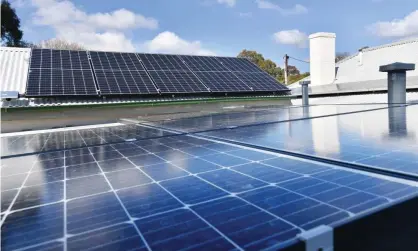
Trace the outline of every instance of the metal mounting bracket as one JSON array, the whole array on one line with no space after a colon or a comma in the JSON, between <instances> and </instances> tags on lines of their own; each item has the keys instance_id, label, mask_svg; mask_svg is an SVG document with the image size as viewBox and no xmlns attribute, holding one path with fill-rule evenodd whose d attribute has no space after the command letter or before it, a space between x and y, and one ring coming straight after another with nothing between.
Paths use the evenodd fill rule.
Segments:
<instances>
[{"instance_id":1,"label":"metal mounting bracket","mask_svg":"<svg viewBox=\"0 0 418 251\"><path fill-rule=\"evenodd\" d=\"M333 236L333 228L332 228L328 226L322 225L315 228L305 232L298 235L299 239L300 239L305 242L306 246L306 251L333 251L334 249Z\"/></svg>"}]
</instances>

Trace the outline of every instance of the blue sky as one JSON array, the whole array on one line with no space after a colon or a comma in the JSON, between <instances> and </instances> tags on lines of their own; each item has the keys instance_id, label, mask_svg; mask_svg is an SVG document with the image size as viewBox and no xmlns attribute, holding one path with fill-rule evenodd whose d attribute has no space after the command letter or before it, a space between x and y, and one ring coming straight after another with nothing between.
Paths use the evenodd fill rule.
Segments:
<instances>
[{"instance_id":1,"label":"blue sky","mask_svg":"<svg viewBox=\"0 0 418 251\"><path fill-rule=\"evenodd\" d=\"M309 56L307 35L317 32L333 32L337 34L336 45L337 52L348 52L353 53L362 46L374 46L418 35L418 5L416 0L353 0L349 1L335 0L163 0L119 0L115 1L81 0L66 1L58 0L11 0L21 19L25 40L35 42L55 38L61 38L81 43L89 49L117 51L134 51L189 54L210 54L235 56L243 49L256 50L281 65L284 53L297 58L307 60ZM305 71L310 70L307 64L290 61L295 65Z\"/></svg>"}]
</instances>

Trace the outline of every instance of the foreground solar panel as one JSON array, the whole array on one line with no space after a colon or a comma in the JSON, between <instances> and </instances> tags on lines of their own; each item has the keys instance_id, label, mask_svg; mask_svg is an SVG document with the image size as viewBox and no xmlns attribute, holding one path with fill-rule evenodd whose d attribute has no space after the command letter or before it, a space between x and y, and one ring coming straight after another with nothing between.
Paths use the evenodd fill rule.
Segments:
<instances>
[{"instance_id":1,"label":"foreground solar panel","mask_svg":"<svg viewBox=\"0 0 418 251\"><path fill-rule=\"evenodd\" d=\"M26 94L28 96L61 96L84 95L96 95L97 93L93 76L92 70L89 64L88 56L86 51L50 50L52 49L33 49L31 53L29 74L27 83Z\"/></svg>"},{"instance_id":2,"label":"foreground solar panel","mask_svg":"<svg viewBox=\"0 0 418 251\"><path fill-rule=\"evenodd\" d=\"M352 164L371 167L382 170L418 177L418 142L417 138L418 132L417 121L418 105L391 107L390 108L329 117L279 123L274 123L256 126L209 132L204 134L247 144L309 155L326 159L342 161ZM329 110L337 111L337 106L328 106ZM316 106L308 107L311 112Z\"/></svg>"},{"instance_id":3,"label":"foreground solar panel","mask_svg":"<svg viewBox=\"0 0 418 251\"><path fill-rule=\"evenodd\" d=\"M154 138L176 134L174 133L152 128L140 127L136 125L123 125L119 126L115 126L86 129L64 131L40 133L17 136L1 137L1 156L3 157L31 153L42 152L54 150L74 148L109 143L122 142L139 139Z\"/></svg>"},{"instance_id":4,"label":"foreground solar panel","mask_svg":"<svg viewBox=\"0 0 418 251\"><path fill-rule=\"evenodd\" d=\"M91 51L90 54L98 86L102 95L136 94L157 94L159 93L149 76L134 53L103 52L97 52Z\"/></svg>"},{"instance_id":5,"label":"foreground solar panel","mask_svg":"<svg viewBox=\"0 0 418 251\"><path fill-rule=\"evenodd\" d=\"M275 246L281 247L289 241L298 241L297 234L303 234L319 225L330 225L356 218L371 210L384 209L391 203L406 201L417 193L417 187L397 180L313 162L187 136L173 136L92 147L50 152L27 156L2 159L1 189L2 193L1 250L31 249L78 250L92 249L103 250L192 250L258 250Z\"/></svg>"},{"instance_id":6,"label":"foreground solar panel","mask_svg":"<svg viewBox=\"0 0 418 251\"><path fill-rule=\"evenodd\" d=\"M258 109L254 111L248 108L248 111L234 112L225 112L207 115L166 120L155 121L151 122L146 122L146 124L155 126L184 133L195 132L201 132L213 130L225 129L233 127L253 125L257 125L266 123L295 120L348 113L379 109L383 109L387 107L387 105L379 104L370 104L368 105L337 105L333 106L327 105L319 105L313 106L308 109L305 107L292 107L270 108Z\"/></svg>"}]
</instances>

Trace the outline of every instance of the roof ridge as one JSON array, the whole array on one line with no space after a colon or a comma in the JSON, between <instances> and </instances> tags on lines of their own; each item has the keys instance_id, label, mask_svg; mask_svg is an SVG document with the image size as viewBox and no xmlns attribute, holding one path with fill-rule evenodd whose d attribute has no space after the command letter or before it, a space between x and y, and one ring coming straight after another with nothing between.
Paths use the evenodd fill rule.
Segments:
<instances>
[{"instance_id":1,"label":"roof ridge","mask_svg":"<svg viewBox=\"0 0 418 251\"><path fill-rule=\"evenodd\" d=\"M376 50L385 48L390 47L397 46L405 44L413 43L418 42L418 37L414 37L412 38L406 39L394 42L391 43L378 46L370 47L363 50L363 52Z\"/></svg>"},{"instance_id":2,"label":"roof ridge","mask_svg":"<svg viewBox=\"0 0 418 251\"><path fill-rule=\"evenodd\" d=\"M418 43L418 37L414 37L412 38L406 39L390 43L382 45L366 48L361 51L363 52L367 52L381 49L391 47L397 46L405 44L414 43ZM355 57L360 53L358 52L355 53L343 59L336 63L336 66L340 65L342 63L351 59Z\"/></svg>"}]
</instances>

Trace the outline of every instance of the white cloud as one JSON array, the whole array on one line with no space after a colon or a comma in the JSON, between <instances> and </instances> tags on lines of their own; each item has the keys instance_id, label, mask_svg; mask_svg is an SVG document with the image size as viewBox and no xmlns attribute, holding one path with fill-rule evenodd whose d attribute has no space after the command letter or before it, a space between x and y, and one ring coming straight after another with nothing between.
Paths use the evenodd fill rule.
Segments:
<instances>
[{"instance_id":1,"label":"white cloud","mask_svg":"<svg viewBox=\"0 0 418 251\"><path fill-rule=\"evenodd\" d=\"M33 24L39 26L47 26L51 27L55 30L55 34L57 38L63 39L83 45L88 49L97 50L124 51L133 51L135 48L131 39L127 37L125 33L137 28L154 29L158 28L158 20L144 16L125 9L119 9L109 13L87 13L76 6L71 2L66 0L62 1L54 0L32 0L32 4L36 9L33 18Z\"/></svg>"},{"instance_id":2,"label":"white cloud","mask_svg":"<svg viewBox=\"0 0 418 251\"><path fill-rule=\"evenodd\" d=\"M214 52L203 48L200 41L188 41L181 38L173 32L168 31L164 31L156 36L155 38L151 40L146 42L139 47L144 50L148 52L157 53L169 53L177 54L200 55L215 55Z\"/></svg>"},{"instance_id":3,"label":"white cloud","mask_svg":"<svg viewBox=\"0 0 418 251\"><path fill-rule=\"evenodd\" d=\"M244 18L248 18L252 17L252 13L250 12L242 12L238 13L240 17Z\"/></svg>"},{"instance_id":4,"label":"white cloud","mask_svg":"<svg viewBox=\"0 0 418 251\"><path fill-rule=\"evenodd\" d=\"M227 6L231 7L235 6L236 2L236 0L217 0L218 3L227 5Z\"/></svg>"},{"instance_id":5,"label":"white cloud","mask_svg":"<svg viewBox=\"0 0 418 251\"><path fill-rule=\"evenodd\" d=\"M411 36L418 35L418 10L416 10L411 13L402 19L395 19L391 21L377 22L367 27L367 29L377 36L384 37L406 37Z\"/></svg>"},{"instance_id":6,"label":"white cloud","mask_svg":"<svg viewBox=\"0 0 418 251\"><path fill-rule=\"evenodd\" d=\"M279 12L283 15L291 15L304 14L308 12L308 10L305 6L298 4L294 5L293 8L283 8L278 5L268 1L264 0L256 0L256 1L258 8L262 9L266 9L275 10Z\"/></svg>"},{"instance_id":7,"label":"white cloud","mask_svg":"<svg viewBox=\"0 0 418 251\"><path fill-rule=\"evenodd\" d=\"M304 33L298 30L294 29L295 30L285 30L277 32L273 34L273 37L276 42L281 44L292 45L297 46L301 48L306 48L307 44L308 36Z\"/></svg>"},{"instance_id":8,"label":"white cloud","mask_svg":"<svg viewBox=\"0 0 418 251\"><path fill-rule=\"evenodd\" d=\"M153 18L148 18L125 9L120 9L109 13L97 13L92 15L88 17L88 22L101 28L116 29L126 29L141 28L154 29L158 28L158 21Z\"/></svg>"}]
</instances>

